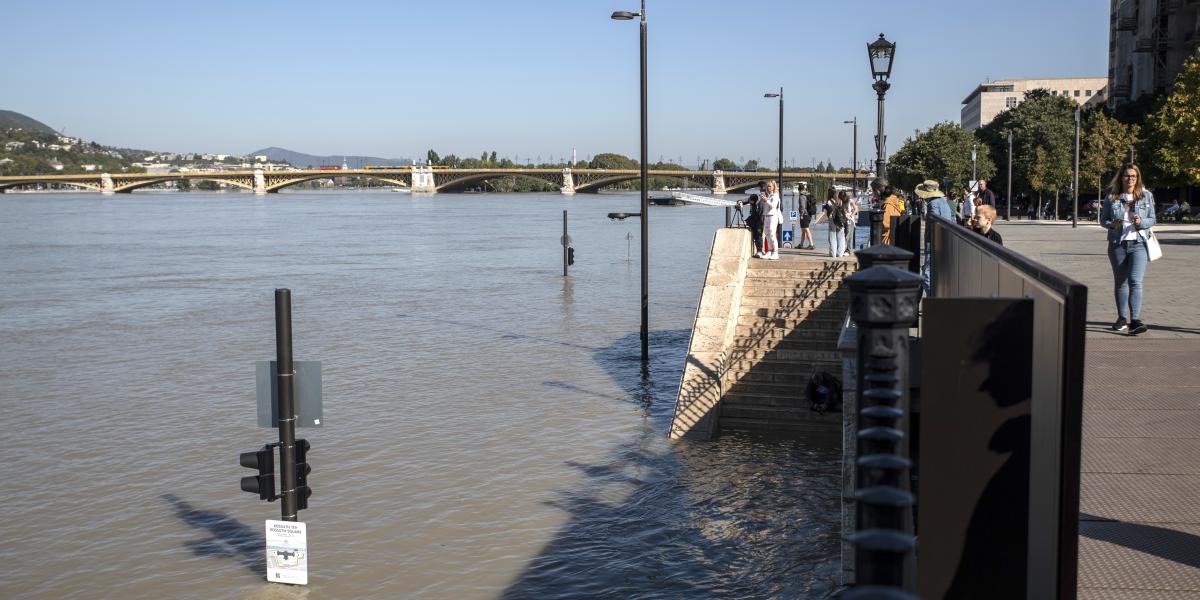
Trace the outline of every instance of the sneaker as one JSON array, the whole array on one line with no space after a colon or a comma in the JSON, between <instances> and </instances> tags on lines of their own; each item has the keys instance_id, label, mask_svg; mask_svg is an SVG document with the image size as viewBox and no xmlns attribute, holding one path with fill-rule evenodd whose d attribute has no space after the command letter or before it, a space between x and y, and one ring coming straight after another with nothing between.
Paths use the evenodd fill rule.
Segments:
<instances>
[{"instance_id":1,"label":"sneaker","mask_svg":"<svg viewBox=\"0 0 1200 600\"><path fill-rule=\"evenodd\" d=\"M1147 326L1138 319L1135 319L1130 322L1128 327L1129 331L1128 330L1129 335L1136 335L1147 332Z\"/></svg>"},{"instance_id":2,"label":"sneaker","mask_svg":"<svg viewBox=\"0 0 1200 600\"><path fill-rule=\"evenodd\" d=\"M766 256L767 261L768 260L779 260L779 258L778 254L773 254Z\"/></svg>"},{"instance_id":3,"label":"sneaker","mask_svg":"<svg viewBox=\"0 0 1200 600\"><path fill-rule=\"evenodd\" d=\"M1111 326L1111 330L1119 332L1128 330L1128 326L1125 317L1121 317Z\"/></svg>"}]
</instances>

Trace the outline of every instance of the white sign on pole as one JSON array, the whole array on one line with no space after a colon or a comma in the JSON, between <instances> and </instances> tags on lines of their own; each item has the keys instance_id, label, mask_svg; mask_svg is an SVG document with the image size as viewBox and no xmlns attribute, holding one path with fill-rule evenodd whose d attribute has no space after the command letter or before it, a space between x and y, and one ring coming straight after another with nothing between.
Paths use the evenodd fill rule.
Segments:
<instances>
[{"instance_id":1,"label":"white sign on pole","mask_svg":"<svg viewBox=\"0 0 1200 600\"><path fill-rule=\"evenodd\" d=\"M792 210L793 211L789 211L789 220L792 221L797 221L799 215L798 211Z\"/></svg>"},{"instance_id":2,"label":"white sign on pole","mask_svg":"<svg viewBox=\"0 0 1200 600\"><path fill-rule=\"evenodd\" d=\"M308 560L306 538L306 524L302 522L266 520L266 545L267 581L307 586L308 580L307 572Z\"/></svg>"}]
</instances>

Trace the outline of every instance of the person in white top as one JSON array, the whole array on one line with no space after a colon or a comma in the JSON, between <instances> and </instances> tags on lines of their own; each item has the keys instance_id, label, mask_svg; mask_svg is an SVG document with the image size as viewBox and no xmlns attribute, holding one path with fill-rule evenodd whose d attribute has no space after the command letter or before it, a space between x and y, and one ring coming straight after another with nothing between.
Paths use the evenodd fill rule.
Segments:
<instances>
[{"instance_id":1,"label":"person in white top","mask_svg":"<svg viewBox=\"0 0 1200 600\"><path fill-rule=\"evenodd\" d=\"M1144 186L1139 167L1127 163L1112 180L1110 195L1103 201L1101 212L1101 225L1107 229L1108 255L1114 278L1114 291L1118 318L1111 328L1115 331L1135 335L1146 332L1148 328L1141 320L1144 275L1149 261L1147 245L1155 222L1155 211L1153 194Z\"/></svg>"},{"instance_id":2,"label":"person in white top","mask_svg":"<svg viewBox=\"0 0 1200 600\"><path fill-rule=\"evenodd\" d=\"M762 208L763 222L763 253L755 257L771 260L779 260L778 246L777 227L782 221L782 214L780 208L781 199L779 193L777 181L771 180L760 185L760 204Z\"/></svg>"}]
</instances>

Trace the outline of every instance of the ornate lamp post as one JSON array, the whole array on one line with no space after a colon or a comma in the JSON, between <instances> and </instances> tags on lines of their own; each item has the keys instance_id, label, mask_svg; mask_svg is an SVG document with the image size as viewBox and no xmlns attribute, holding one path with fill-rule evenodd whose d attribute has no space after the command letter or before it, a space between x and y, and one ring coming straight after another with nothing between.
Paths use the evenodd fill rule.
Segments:
<instances>
[{"instance_id":1,"label":"ornate lamp post","mask_svg":"<svg viewBox=\"0 0 1200 600\"><path fill-rule=\"evenodd\" d=\"M876 167L877 179L886 179L886 138L884 134L884 97L890 86L888 82L892 67L896 44L886 40L882 32L878 39L867 45L868 55L872 72L875 82L872 87L877 92L877 127L876 142L877 150Z\"/></svg>"},{"instance_id":2,"label":"ornate lamp post","mask_svg":"<svg viewBox=\"0 0 1200 600\"><path fill-rule=\"evenodd\" d=\"M647 111L647 32L645 0L641 0L641 12L615 11L610 17L615 20L631 20L635 17L640 17L640 65L641 151L640 162L641 214L640 218L641 230L641 318L640 335L642 363L644 367L648 361L648 198L647 166L648 154Z\"/></svg>"}]
</instances>

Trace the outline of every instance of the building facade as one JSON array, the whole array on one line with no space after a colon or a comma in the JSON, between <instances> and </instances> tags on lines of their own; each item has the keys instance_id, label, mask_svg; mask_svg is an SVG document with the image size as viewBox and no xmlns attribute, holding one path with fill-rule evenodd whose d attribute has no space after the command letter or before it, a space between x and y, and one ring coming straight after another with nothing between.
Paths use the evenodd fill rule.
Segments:
<instances>
[{"instance_id":1,"label":"building facade","mask_svg":"<svg viewBox=\"0 0 1200 600\"><path fill-rule=\"evenodd\" d=\"M997 115L1018 105L1024 100L1025 93L1037 89L1047 89L1051 95L1068 97L1082 106L1091 106L1104 103L1107 97L1108 78L1102 77L1085 77L1081 78L1014 79L999 80L980 84L963 100L960 120L962 128L972 131L990 123Z\"/></svg>"},{"instance_id":2,"label":"building facade","mask_svg":"<svg viewBox=\"0 0 1200 600\"><path fill-rule=\"evenodd\" d=\"M1200 0L1110 0L1109 83L1110 95L1109 106L1113 108L1121 104L1169 89L1187 56L1195 54L1200 43Z\"/></svg>"}]
</instances>

